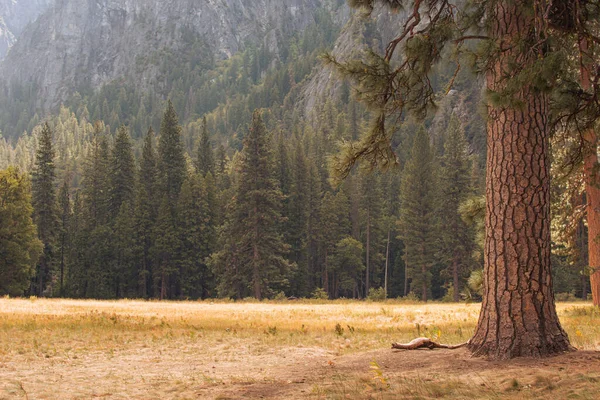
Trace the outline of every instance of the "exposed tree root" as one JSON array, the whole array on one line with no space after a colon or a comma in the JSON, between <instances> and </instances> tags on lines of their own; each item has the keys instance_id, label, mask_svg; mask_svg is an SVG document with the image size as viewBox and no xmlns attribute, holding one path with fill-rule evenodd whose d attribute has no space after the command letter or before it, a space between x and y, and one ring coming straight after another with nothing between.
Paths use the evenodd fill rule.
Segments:
<instances>
[{"instance_id":1,"label":"exposed tree root","mask_svg":"<svg viewBox=\"0 0 600 400\"><path fill-rule=\"evenodd\" d=\"M456 345L452 345L440 344L435 342L428 338L423 337L417 338L406 344L396 343L392 343L392 349L414 350L426 348L431 350L436 348L449 349L455 349L460 348L466 346L469 342L464 343Z\"/></svg>"}]
</instances>

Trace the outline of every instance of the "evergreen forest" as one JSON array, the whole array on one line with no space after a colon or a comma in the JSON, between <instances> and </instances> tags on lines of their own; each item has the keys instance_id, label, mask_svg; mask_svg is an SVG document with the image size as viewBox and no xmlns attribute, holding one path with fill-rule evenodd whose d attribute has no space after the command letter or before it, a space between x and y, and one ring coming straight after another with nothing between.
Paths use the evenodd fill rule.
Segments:
<instances>
[{"instance_id":1,"label":"evergreen forest","mask_svg":"<svg viewBox=\"0 0 600 400\"><path fill-rule=\"evenodd\" d=\"M398 161L380 169L366 161L354 166L341 182L331 170L340 149L364 136L376 117L349 80L338 80L332 98L322 99L307 118L296 105L304 99L303 86L326 65L322 55L332 49L343 28L325 9L315 12L315 21L306 30L285 35L276 55L265 45L251 45L226 60L216 59L202 39L182 31L188 51L176 54L166 48L136 60L138 68L158 67L163 85L143 89L126 80L110 83L95 91L86 86L71 88L71 95L58 107L44 114L35 108L35 88L19 82L0 87L0 254L0 291L1 295L110 299L133 298L158 299L254 298L259 299L310 298L408 298L414 300L479 301L483 293L486 137L485 117L479 107L482 97L483 79L451 63L436 66L431 74L431 86L440 97L435 112L422 119L405 116L393 127L390 141ZM588 298L587 228L581 212L583 185L580 173L566 174L558 165L569 157L563 142L555 141L554 147L552 251L553 285L559 299ZM372 21L353 21L360 26L356 47L382 40ZM17 230L12 221L22 221Z\"/></svg>"}]
</instances>

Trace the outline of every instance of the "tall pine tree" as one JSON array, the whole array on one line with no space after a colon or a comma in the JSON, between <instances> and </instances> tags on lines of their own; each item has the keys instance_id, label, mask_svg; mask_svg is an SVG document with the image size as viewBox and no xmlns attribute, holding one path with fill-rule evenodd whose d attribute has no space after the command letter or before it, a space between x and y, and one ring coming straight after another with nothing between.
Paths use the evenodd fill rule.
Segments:
<instances>
[{"instance_id":1,"label":"tall pine tree","mask_svg":"<svg viewBox=\"0 0 600 400\"><path fill-rule=\"evenodd\" d=\"M456 115L452 114L447 130L443 157L440 184L439 210L440 226L440 235L442 247L441 256L444 263L449 264L448 272L452 278L454 292L452 297L455 302L459 301L459 295L465 279L469 271L467 267L471 258L470 255L474 248L472 232L463 220L459 212L459 206L472 194L470 186L471 168L467 153L468 149L462 126Z\"/></svg>"},{"instance_id":2,"label":"tall pine tree","mask_svg":"<svg viewBox=\"0 0 600 400\"><path fill-rule=\"evenodd\" d=\"M23 295L30 284L30 280L35 274L34 268L43 250L43 245L37 236L36 227L32 221L31 190L29 179L25 174L19 173L15 167L10 167L6 170L0 170L0 255L0 294L18 296Z\"/></svg>"},{"instance_id":3,"label":"tall pine tree","mask_svg":"<svg viewBox=\"0 0 600 400\"><path fill-rule=\"evenodd\" d=\"M281 206L283 197L274 175L274 160L270 144L270 137L262 120L259 110L254 112L251 126L245 138L240 160L240 174L230 208L229 220L221 234L221 250L212 257L211 264L220 282L220 294L229 296L233 295L242 296L252 295L258 299L270 296L279 291L285 290L289 285L289 278L292 265L284 257L289 247L284 243L280 232Z\"/></svg>"},{"instance_id":4,"label":"tall pine tree","mask_svg":"<svg viewBox=\"0 0 600 400\"><path fill-rule=\"evenodd\" d=\"M55 184L55 154L52 141L52 132L49 125L45 123L40 134L32 181L32 203L34 211L33 218L38 230L38 236L45 247L38 263L36 281L34 292L40 297L52 282L55 251L57 237L58 219Z\"/></svg>"},{"instance_id":5,"label":"tall pine tree","mask_svg":"<svg viewBox=\"0 0 600 400\"><path fill-rule=\"evenodd\" d=\"M133 202L135 187L135 162L133 152L133 147L128 129L123 126L118 129L111 156L110 165L110 182L109 205L109 211L111 218L116 218L121 209L121 205L125 202Z\"/></svg>"},{"instance_id":6,"label":"tall pine tree","mask_svg":"<svg viewBox=\"0 0 600 400\"><path fill-rule=\"evenodd\" d=\"M157 156L154 147L154 133L151 127L147 132L143 145L137 184L136 201L136 223L137 231L136 235L140 252L138 260L137 277L139 288L139 295L145 298L151 294L149 292L152 287L152 262L153 258L151 252L154 241L154 225L156 222L159 204L157 199L158 193L158 183Z\"/></svg>"},{"instance_id":7,"label":"tall pine tree","mask_svg":"<svg viewBox=\"0 0 600 400\"><path fill-rule=\"evenodd\" d=\"M209 173L214 175L215 171L215 164L213 150L210 141L207 125L206 117L203 118L202 129L198 150L197 164L198 172L203 176Z\"/></svg>"},{"instance_id":8,"label":"tall pine tree","mask_svg":"<svg viewBox=\"0 0 600 400\"><path fill-rule=\"evenodd\" d=\"M404 242L409 275L412 280L411 285L412 291L419 295L424 302L428 299L431 289L431 268L434 262L434 249L436 237L435 226L434 190L435 186L435 177L433 167L433 156L428 136L424 128L420 128L415 135L410 157L403 172L401 187L400 200L401 205L399 223L400 235Z\"/></svg>"},{"instance_id":9,"label":"tall pine tree","mask_svg":"<svg viewBox=\"0 0 600 400\"><path fill-rule=\"evenodd\" d=\"M171 101L169 100L162 119L158 149L158 168L162 193L166 195L172 208L177 204L180 189L186 175L186 163L181 135L182 128L179 124L178 117Z\"/></svg>"}]
</instances>

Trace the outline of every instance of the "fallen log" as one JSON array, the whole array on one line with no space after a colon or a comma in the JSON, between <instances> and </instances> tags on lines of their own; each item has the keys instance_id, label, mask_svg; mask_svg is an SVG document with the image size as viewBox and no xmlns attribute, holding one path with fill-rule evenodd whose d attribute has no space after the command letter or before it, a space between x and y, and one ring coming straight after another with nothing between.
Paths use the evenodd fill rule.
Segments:
<instances>
[{"instance_id":1,"label":"fallen log","mask_svg":"<svg viewBox=\"0 0 600 400\"><path fill-rule=\"evenodd\" d=\"M431 350L436 348L449 349L455 349L460 348L466 346L468 342L456 345L452 345L440 344L435 342L428 338L422 337L421 338L417 338L408 343L404 344L398 343L392 343L392 348L395 349L410 350L414 350L426 348Z\"/></svg>"}]
</instances>

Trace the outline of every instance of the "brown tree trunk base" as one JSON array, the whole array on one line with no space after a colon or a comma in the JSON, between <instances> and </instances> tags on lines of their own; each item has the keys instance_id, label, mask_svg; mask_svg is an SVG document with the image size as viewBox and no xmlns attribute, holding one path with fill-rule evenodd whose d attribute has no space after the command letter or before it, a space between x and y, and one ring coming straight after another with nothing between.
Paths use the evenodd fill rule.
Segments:
<instances>
[{"instance_id":1,"label":"brown tree trunk base","mask_svg":"<svg viewBox=\"0 0 600 400\"><path fill-rule=\"evenodd\" d=\"M437 348L446 349L455 349L463 347L469 344L467 342L456 345L452 345L440 344L435 342L428 338L423 337L417 338L406 344L396 343L392 343L392 349L410 350L427 349L433 350Z\"/></svg>"}]
</instances>

